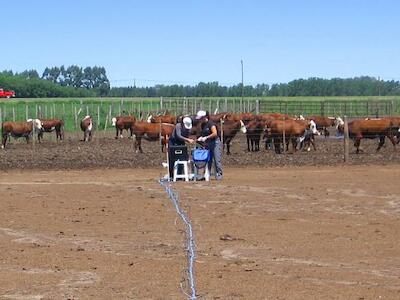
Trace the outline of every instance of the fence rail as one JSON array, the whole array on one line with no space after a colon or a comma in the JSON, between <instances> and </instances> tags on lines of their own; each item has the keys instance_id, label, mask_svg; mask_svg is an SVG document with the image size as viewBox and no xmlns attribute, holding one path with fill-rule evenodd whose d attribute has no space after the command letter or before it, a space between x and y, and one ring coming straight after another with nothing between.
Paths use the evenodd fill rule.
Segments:
<instances>
[{"instance_id":1,"label":"fence rail","mask_svg":"<svg viewBox=\"0 0 400 300\"><path fill-rule=\"evenodd\" d=\"M100 100L56 100L52 101L40 100L0 102L0 123L6 121L23 121L30 118L58 118L64 120L67 132L78 129L79 122L85 115L92 115L97 130L106 130L111 128L111 119L115 116L129 114L144 118L149 114L155 114L167 112L178 115L185 114L194 114L199 110L207 110L211 113L228 111L233 112L242 112L265 113L277 112L292 115L313 115L332 116L367 117L391 116L400 114L400 99L370 100L349 99L345 100L277 100L261 98L214 98L154 98L144 99Z\"/></svg>"}]
</instances>

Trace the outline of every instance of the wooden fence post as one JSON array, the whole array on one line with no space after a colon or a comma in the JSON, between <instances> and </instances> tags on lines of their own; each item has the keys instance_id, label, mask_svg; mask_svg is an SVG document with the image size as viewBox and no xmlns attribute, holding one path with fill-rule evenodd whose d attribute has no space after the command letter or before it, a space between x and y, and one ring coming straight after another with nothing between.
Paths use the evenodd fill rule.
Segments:
<instances>
[{"instance_id":1,"label":"wooden fence post","mask_svg":"<svg viewBox=\"0 0 400 300\"><path fill-rule=\"evenodd\" d=\"M256 114L260 114L260 101L258 98L256 101Z\"/></svg>"},{"instance_id":2,"label":"wooden fence post","mask_svg":"<svg viewBox=\"0 0 400 300\"><path fill-rule=\"evenodd\" d=\"M348 121L346 116L344 116L344 162L347 163L349 162L349 134L348 125Z\"/></svg>"},{"instance_id":3,"label":"wooden fence post","mask_svg":"<svg viewBox=\"0 0 400 300\"><path fill-rule=\"evenodd\" d=\"M100 107L98 104L97 109L97 121L96 130L99 131L100 123Z\"/></svg>"}]
</instances>

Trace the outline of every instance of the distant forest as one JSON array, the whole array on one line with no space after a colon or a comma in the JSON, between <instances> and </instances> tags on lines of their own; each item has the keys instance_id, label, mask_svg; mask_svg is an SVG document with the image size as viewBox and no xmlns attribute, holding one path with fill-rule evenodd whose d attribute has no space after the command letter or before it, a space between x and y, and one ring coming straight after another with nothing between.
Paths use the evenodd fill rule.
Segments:
<instances>
[{"instance_id":1,"label":"distant forest","mask_svg":"<svg viewBox=\"0 0 400 300\"><path fill-rule=\"evenodd\" d=\"M18 98L69 97L240 97L243 89L243 96L247 97L256 96L260 97L269 96L355 96L400 95L400 81L387 81L367 76L343 79L339 78L327 79L318 78L298 79L287 83L247 85L242 88L241 84L230 86L223 86L216 82L201 82L196 85L158 85L147 87L111 87L104 67L81 67L73 65L66 67L56 67L46 68L41 75L35 70L29 70L19 73L7 70L0 72L0 88L14 90Z\"/></svg>"}]
</instances>

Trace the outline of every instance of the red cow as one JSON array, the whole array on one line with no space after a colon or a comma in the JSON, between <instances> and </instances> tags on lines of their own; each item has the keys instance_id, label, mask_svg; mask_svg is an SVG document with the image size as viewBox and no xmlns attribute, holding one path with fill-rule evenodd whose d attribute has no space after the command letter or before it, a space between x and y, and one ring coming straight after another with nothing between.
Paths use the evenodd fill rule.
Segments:
<instances>
[{"instance_id":1,"label":"red cow","mask_svg":"<svg viewBox=\"0 0 400 300\"><path fill-rule=\"evenodd\" d=\"M42 128L41 121L38 119L31 119L26 122L3 122L2 125L2 143L1 148L5 148L7 140L11 136L15 138L24 137L25 137L28 144L29 140L29 139L33 131L40 131Z\"/></svg>"},{"instance_id":2,"label":"red cow","mask_svg":"<svg viewBox=\"0 0 400 300\"><path fill-rule=\"evenodd\" d=\"M91 141L92 137L93 127L93 122L91 116L86 116L81 122L80 126L82 131L84 132L84 137L83 141L88 142L86 141Z\"/></svg>"},{"instance_id":3,"label":"red cow","mask_svg":"<svg viewBox=\"0 0 400 300\"><path fill-rule=\"evenodd\" d=\"M51 132L55 131L56 133L56 139L59 140L57 139L63 140L64 136L64 129L63 131L64 124L63 120L55 119L41 119L42 124L42 128L40 132L38 134L38 141L40 142L43 138L43 133L46 132Z\"/></svg>"},{"instance_id":4,"label":"red cow","mask_svg":"<svg viewBox=\"0 0 400 300\"><path fill-rule=\"evenodd\" d=\"M143 152L141 146L141 142L142 138L143 138L149 141L161 141L161 151L164 152L164 147L168 141L167 140L167 136L171 136L172 133L176 125L164 123L151 123L139 121L134 124L133 128L133 132L135 136L135 151L139 150L141 154Z\"/></svg>"},{"instance_id":5,"label":"red cow","mask_svg":"<svg viewBox=\"0 0 400 300\"><path fill-rule=\"evenodd\" d=\"M286 145L287 150L288 148L289 142L292 141L293 151L296 151L297 143L297 138L304 136L307 128L309 128L310 124L308 121L298 120L294 120L291 119L287 120L274 120L268 123L266 130L266 136L272 138L274 142L275 152L279 154L281 151L281 143L283 142L283 138L285 135ZM315 145L313 143L314 147L315 149ZM310 141L312 143L314 142Z\"/></svg>"},{"instance_id":6,"label":"red cow","mask_svg":"<svg viewBox=\"0 0 400 300\"><path fill-rule=\"evenodd\" d=\"M173 115L158 115L156 116L150 115L147 120L149 124L150 123L163 123L174 124L174 126L177 122L177 117Z\"/></svg>"},{"instance_id":7,"label":"red cow","mask_svg":"<svg viewBox=\"0 0 400 300\"><path fill-rule=\"evenodd\" d=\"M265 124L263 121L253 120L248 123L246 127L247 131L246 133L247 143L247 147L248 151L255 151L259 151L260 150L259 146L262 133L264 130ZM250 149L250 143L251 145L251 150Z\"/></svg>"},{"instance_id":8,"label":"red cow","mask_svg":"<svg viewBox=\"0 0 400 300\"><path fill-rule=\"evenodd\" d=\"M385 142L385 137L388 137L392 143L395 149L396 142L394 138L394 134L393 129L395 125L395 119L387 118L380 119L365 119L355 120L348 123L349 137L354 140L354 145L356 148L356 153L364 152L360 147L361 139L364 138L379 138L379 142L378 147L375 151L379 151ZM344 133L344 123L342 119L336 117L336 122L337 128L340 133Z\"/></svg>"},{"instance_id":9,"label":"red cow","mask_svg":"<svg viewBox=\"0 0 400 300\"><path fill-rule=\"evenodd\" d=\"M134 136L133 135L133 133L132 128L136 121L136 118L133 116L120 116L112 118L112 126L115 126L116 130L116 134L115 139L122 138L123 138L122 133L124 129L126 130L130 130L130 137Z\"/></svg>"}]
</instances>

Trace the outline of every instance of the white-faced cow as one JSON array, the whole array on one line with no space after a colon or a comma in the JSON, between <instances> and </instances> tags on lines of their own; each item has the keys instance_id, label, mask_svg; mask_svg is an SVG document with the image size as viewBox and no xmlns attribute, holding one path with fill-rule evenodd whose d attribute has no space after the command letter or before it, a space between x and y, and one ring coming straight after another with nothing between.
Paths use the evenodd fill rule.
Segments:
<instances>
[{"instance_id":1,"label":"white-faced cow","mask_svg":"<svg viewBox=\"0 0 400 300\"><path fill-rule=\"evenodd\" d=\"M26 122L6 122L2 123L2 143L1 148L5 148L7 140L11 137L17 138L21 137L25 137L28 144L30 136L34 133L32 132L38 132L42 129L42 125L40 120L38 119L31 119Z\"/></svg>"},{"instance_id":2,"label":"white-faced cow","mask_svg":"<svg viewBox=\"0 0 400 300\"><path fill-rule=\"evenodd\" d=\"M93 127L93 122L91 116L86 116L81 122L80 126L82 131L84 132L84 137L83 141L91 141L92 137Z\"/></svg>"},{"instance_id":3,"label":"white-faced cow","mask_svg":"<svg viewBox=\"0 0 400 300\"><path fill-rule=\"evenodd\" d=\"M46 132L51 132L55 131L56 133L56 139L59 140L63 140L64 136L64 131L63 129L64 125L64 121L59 119L40 119L40 120L42 124L42 129L39 131L38 136L38 141L40 142L43 138L43 133Z\"/></svg>"},{"instance_id":4,"label":"white-faced cow","mask_svg":"<svg viewBox=\"0 0 400 300\"><path fill-rule=\"evenodd\" d=\"M136 121L136 118L133 116L120 116L112 118L112 126L115 126L116 130L116 135L115 139L122 138L124 138L123 137L122 133L124 129L126 130L130 130L130 136L132 139L133 133L133 127Z\"/></svg>"}]
</instances>

